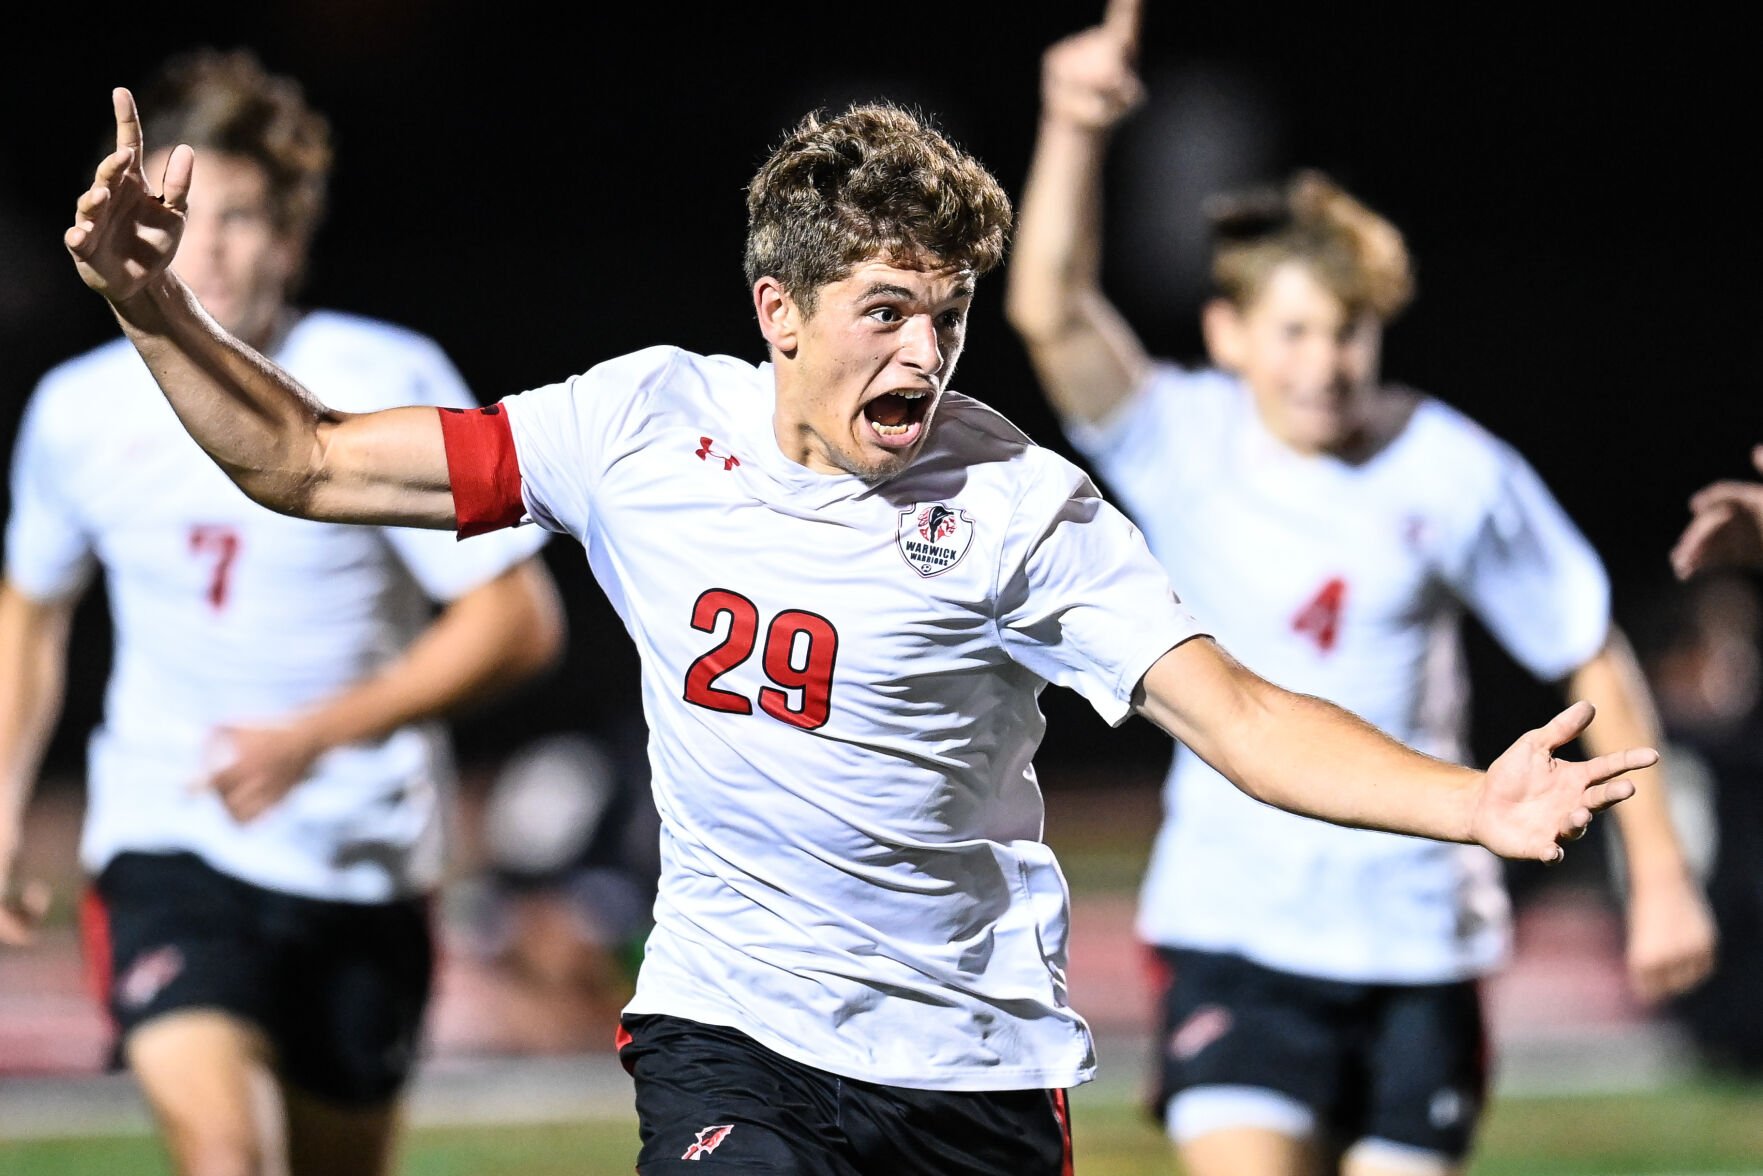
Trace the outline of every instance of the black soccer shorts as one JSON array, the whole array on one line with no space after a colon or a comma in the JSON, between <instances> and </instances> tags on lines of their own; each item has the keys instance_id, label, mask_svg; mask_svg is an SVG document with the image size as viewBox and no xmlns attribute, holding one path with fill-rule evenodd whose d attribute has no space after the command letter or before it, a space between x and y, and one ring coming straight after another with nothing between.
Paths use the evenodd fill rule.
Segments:
<instances>
[{"instance_id":1,"label":"black soccer shorts","mask_svg":"<svg viewBox=\"0 0 1763 1176\"><path fill-rule=\"evenodd\" d=\"M1171 1098L1184 1089L1206 1086L1252 1087L1283 1093L1313 1110L1325 1143L1344 1148L1361 1139L1379 1139L1459 1159L1468 1153L1486 1096L1488 1047L1479 989L1475 981L1427 985L1353 984L1284 973L1229 954L1156 948L1162 978L1160 1040L1152 1113L1161 1121Z\"/></svg>"},{"instance_id":2,"label":"black soccer shorts","mask_svg":"<svg viewBox=\"0 0 1763 1176\"><path fill-rule=\"evenodd\" d=\"M83 912L88 972L110 1015L115 1040L109 1065L121 1069L123 1039L138 1025L170 1011L220 1009L262 1029L275 1050L278 1074L292 1086L336 1104L363 1109L385 1104L399 1094L414 1064L435 964L428 901L422 897L375 905L326 901L260 888L218 871L192 853L128 853L113 858L88 891Z\"/></svg>"},{"instance_id":3,"label":"black soccer shorts","mask_svg":"<svg viewBox=\"0 0 1763 1176\"><path fill-rule=\"evenodd\" d=\"M619 1037L619 1058L634 1079L642 1145L636 1169L642 1176L719 1171L787 1176L1070 1176L1073 1168L1065 1091L946 1092L885 1086L841 1077L785 1059L736 1030L660 1015L625 1015Z\"/></svg>"}]
</instances>

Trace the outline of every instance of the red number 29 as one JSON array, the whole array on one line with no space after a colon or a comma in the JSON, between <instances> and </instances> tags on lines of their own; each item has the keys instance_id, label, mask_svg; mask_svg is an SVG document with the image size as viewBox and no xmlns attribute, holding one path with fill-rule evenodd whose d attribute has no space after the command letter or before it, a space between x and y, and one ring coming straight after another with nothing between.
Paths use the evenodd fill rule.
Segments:
<instances>
[{"instance_id":1,"label":"red number 29","mask_svg":"<svg viewBox=\"0 0 1763 1176\"><path fill-rule=\"evenodd\" d=\"M762 666L774 686L763 686L758 693L759 707L776 719L809 731L823 726L829 717L832 678L839 636L830 621L814 613L792 609L777 613L766 630ZM704 592L695 603L691 620L692 628L715 635L727 616L727 631L722 641L693 662L686 675L684 697L690 703L713 710L737 714L752 714L752 704L746 696L714 685L719 678L751 657L757 646L759 616L756 604L731 590L713 589ZM799 696L792 707L792 692Z\"/></svg>"}]
</instances>

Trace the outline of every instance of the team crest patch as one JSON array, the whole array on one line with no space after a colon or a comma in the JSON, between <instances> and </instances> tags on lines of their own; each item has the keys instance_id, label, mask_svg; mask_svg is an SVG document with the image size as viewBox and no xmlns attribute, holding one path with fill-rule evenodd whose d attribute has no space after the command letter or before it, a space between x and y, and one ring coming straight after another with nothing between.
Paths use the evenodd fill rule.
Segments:
<instances>
[{"instance_id":1,"label":"team crest patch","mask_svg":"<svg viewBox=\"0 0 1763 1176\"><path fill-rule=\"evenodd\" d=\"M695 1142L689 1146L682 1156L682 1160L698 1161L715 1150L732 1133L733 1124L707 1126L696 1133Z\"/></svg>"},{"instance_id":2,"label":"team crest patch","mask_svg":"<svg viewBox=\"0 0 1763 1176\"><path fill-rule=\"evenodd\" d=\"M167 945L148 952L138 957L124 973L116 985L118 1003L126 1008L139 1009L150 1003L184 969L184 958L176 945Z\"/></svg>"},{"instance_id":3,"label":"team crest patch","mask_svg":"<svg viewBox=\"0 0 1763 1176\"><path fill-rule=\"evenodd\" d=\"M922 576L930 577L941 573L956 565L968 551L974 536L974 524L965 512L942 503L918 504L900 514L897 542L904 559Z\"/></svg>"}]
</instances>

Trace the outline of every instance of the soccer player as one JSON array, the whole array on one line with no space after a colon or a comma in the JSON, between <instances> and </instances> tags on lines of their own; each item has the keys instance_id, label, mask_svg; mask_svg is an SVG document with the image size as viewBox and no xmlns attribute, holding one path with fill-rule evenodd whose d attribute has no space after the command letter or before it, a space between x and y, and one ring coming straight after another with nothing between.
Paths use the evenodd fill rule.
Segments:
<instances>
[{"instance_id":1,"label":"soccer player","mask_svg":"<svg viewBox=\"0 0 1763 1176\"><path fill-rule=\"evenodd\" d=\"M453 767L440 717L539 673L560 653L563 618L535 529L461 542L431 530L349 527L288 517L253 503L196 450L133 348L121 338L50 370L31 399L13 458L0 613L0 942L23 944L43 906L42 887L12 879L22 809L60 705L70 617L96 566L105 572L116 650L101 725L91 738L81 862L93 881L83 910L94 978L105 990L119 1056L134 1071L180 1173L383 1173L392 1167L399 1098L419 1046L432 969L430 896L440 879ZM328 123L291 79L270 75L249 54L199 50L166 62L147 107L156 134L205 148L193 178L175 280L211 321L358 411L411 400L463 410L477 404L435 342L389 323L296 306L292 300L322 209L331 156Z\"/></svg>"},{"instance_id":2,"label":"soccer player","mask_svg":"<svg viewBox=\"0 0 1763 1176\"><path fill-rule=\"evenodd\" d=\"M1194 609L1238 658L1284 686L1333 700L1411 746L1457 761L1467 716L1456 634L1462 609L1471 608L1519 663L1598 709L1585 738L1592 752L1658 740L1652 701L1626 642L1610 622L1608 582L1600 561L1534 472L1514 450L1441 402L1379 380L1379 335L1411 296L1408 256L1396 229L1317 172L1221 202L1214 219L1216 296L1204 307L1204 336L1215 367L1196 371L1152 359L1099 287L1101 176L1110 131L1142 98L1134 66L1139 5L1115 0L1103 24L1058 42L1044 56L1042 111L1009 278L1006 309L1070 438L1134 519ZM1175 752L1136 924L1163 971L1155 1111L1195 1176L1331 1171L1337 1151L1348 1174L1459 1172L1484 1096L1486 1042L1477 985L1508 953L1508 904L1494 858L1478 848L1306 821L1233 788L1226 766L1187 741ZM1636 992L1652 1000L1695 984L1711 968L1714 927L1670 823L1661 781L1649 774L1618 816L1630 876L1628 970Z\"/></svg>"},{"instance_id":3,"label":"soccer player","mask_svg":"<svg viewBox=\"0 0 1763 1176\"><path fill-rule=\"evenodd\" d=\"M64 239L85 282L106 297L192 434L251 497L284 511L331 521L429 526L468 535L528 520L576 539L638 646L662 859L655 927L623 1023L622 1058L634 1076L645 1174L710 1160L765 1173L1057 1173L1071 1169L1063 1090L1093 1075L1092 1036L1066 996L1067 889L1042 836L1043 809L1031 759L1044 728L1037 697L1048 681L1077 690L1112 723L1145 714L1261 799L1333 820L1481 844L1514 857L1556 861L1597 812L1633 792L1617 775L1657 760L1639 747L1572 764L1551 755L1593 718L1582 702L1525 736L1484 773L1415 752L1333 705L1278 689L1234 661L1185 610L1135 530L1074 465L1032 442L983 404L949 390L979 276L1000 262L1012 211L995 178L921 119L886 102L805 117L750 182L745 269L767 361L649 347L477 411L340 411L218 327L167 263L182 233L193 155L182 146L150 183L132 97L114 91L119 150L103 162Z\"/></svg>"}]
</instances>

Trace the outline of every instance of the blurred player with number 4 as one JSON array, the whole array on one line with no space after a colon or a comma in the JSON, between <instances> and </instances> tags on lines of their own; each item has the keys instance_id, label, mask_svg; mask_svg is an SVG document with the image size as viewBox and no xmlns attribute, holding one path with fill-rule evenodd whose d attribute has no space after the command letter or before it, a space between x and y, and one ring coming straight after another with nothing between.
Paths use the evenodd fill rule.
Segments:
<instances>
[{"instance_id":1,"label":"blurred player with number 4","mask_svg":"<svg viewBox=\"0 0 1763 1176\"><path fill-rule=\"evenodd\" d=\"M1103 161L1111 131L1144 97L1136 70L1139 0L1115 0L1101 25L1062 40L1045 53L1040 133L1022 204L1006 308L1070 437L1144 531L1150 547L1224 646L1272 681L1338 702L1402 741L1447 760L1463 758L1466 709L1457 622L1467 606L1529 671L1596 705L1599 720L1583 736L1592 753L1659 740L1652 702L1626 641L1611 623L1607 577L1598 558L1523 458L1446 404L1379 380L1380 333L1411 297L1410 263L1398 230L1319 173L1303 172L1281 187L1218 198L1212 209L1214 289L1201 321L1213 368L1196 371L1153 359L1099 288ZM1142 890L1138 930L1160 959L1163 1025L1155 1108L1195 1176L1311 1173L1341 1150L1345 1173L1457 1172L1469 1150L1485 1086L1484 1031L1476 981L1502 963L1509 945L1508 905L1495 859L1480 848L1323 824L1256 802L1182 745L1165 784L1165 817ZM1661 778L1649 772L1618 815L1630 880L1628 970L1637 994L1653 1000L1696 984L1712 965L1713 925L1670 823Z\"/></svg>"},{"instance_id":2,"label":"blurred player with number 4","mask_svg":"<svg viewBox=\"0 0 1763 1176\"><path fill-rule=\"evenodd\" d=\"M132 346L120 338L49 371L30 400L14 456L0 608L0 864L0 943L25 944L43 907L41 885L13 877L24 803L60 706L70 617L96 566L104 569L116 647L101 726L91 735L81 860L93 883L83 911L90 969L106 996L120 1059L135 1072L179 1172L381 1174L393 1165L399 1096L418 1052L433 968L429 896L441 879L444 819L454 769L440 717L542 670L562 648L562 613L534 531L460 543L429 530L342 527L279 515L251 501L196 450ZM433 341L387 323L334 312L298 310L291 301L320 218L331 157L328 126L292 80L268 75L250 55L202 50L168 61L149 98L148 122L169 140L202 144L177 271L214 321L360 411L406 401L475 408L459 374Z\"/></svg>"},{"instance_id":3,"label":"blurred player with number 4","mask_svg":"<svg viewBox=\"0 0 1763 1176\"><path fill-rule=\"evenodd\" d=\"M1068 891L1042 836L1043 807L1032 760L1044 726L1037 699L1048 682L1075 689L1112 723L1143 713L1261 798L1330 819L1482 844L1512 856L1555 861L1598 811L1632 794L1619 775L1658 758L1642 747L1575 764L1551 754L1592 721L1583 703L1520 738L1485 774L1416 753L1335 706L1278 689L1233 660L1183 607L1137 532L1080 471L975 400L949 390L979 277L1000 262L1012 212L1004 192L983 166L909 111L881 102L803 119L749 184L746 274L766 362L652 346L474 412L340 412L210 322L168 264L184 228L192 153L179 147L163 170L145 170L133 99L114 91L118 146L80 199L65 241L86 283L105 296L194 436L249 494L280 509L338 522L412 524L469 534L530 521L576 539L638 646L662 859L654 928L622 1025L642 1136L641 1173L712 1162L749 1172L1051 1175L1072 1170L1064 1091L1094 1074L1093 1039L1065 990Z\"/></svg>"}]
</instances>

